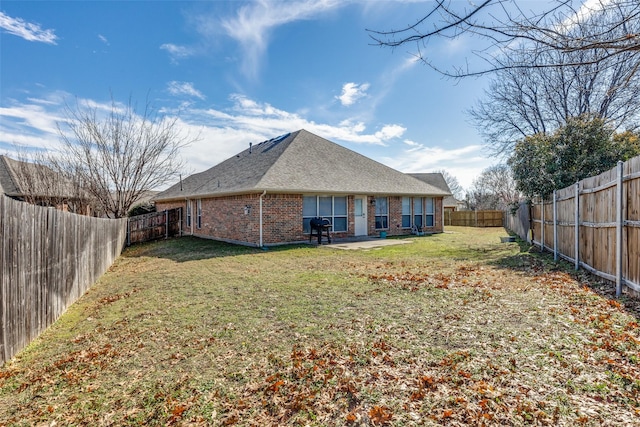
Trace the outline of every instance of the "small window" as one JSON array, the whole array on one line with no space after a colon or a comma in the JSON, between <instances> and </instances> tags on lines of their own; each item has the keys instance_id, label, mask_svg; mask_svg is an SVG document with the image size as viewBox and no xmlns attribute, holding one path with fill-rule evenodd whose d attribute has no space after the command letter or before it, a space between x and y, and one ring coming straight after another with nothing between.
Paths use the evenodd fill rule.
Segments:
<instances>
[{"instance_id":1,"label":"small window","mask_svg":"<svg viewBox=\"0 0 640 427\"><path fill-rule=\"evenodd\" d=\"M191 210L192 208L191 204L191 200L187 200L186 203L186 226L187 228L191 227L192 212Z\"/></svg>"},{"instance_id":2,"label":"small window","mask_svg":"<svg viewBox=\"0 0 640 427\"><path fill-rule=\"evenodd\" d=\"M196 225L198 229L200 229L202 224L202 201L201 199L197 199L197 220Z\"/></svg>"},{"instance_id":3,"label":"small window","mask_svg":"<svg viewBox=\"0 0 640 427\"><path fill-rule=\"evenodd\" d=\"M413 199L414 226L420 229L423 227L423 198L417 197Z\"/></svg>"},{"instance_id":4,"label":"small window","mask_svg":"<svg viewBox=\"0 0 640 427\"><path fill-rule=\"evenodd\" d=\"M385 197L375 197L375 229L388 229L388 217L389 213L388 208L388 199Z\"/></svg>"},{"instance_id":5,"label":"small window","mask_svg":"<svg viewBox=\"0 0 640 427\"><path fill-rule=\"evenodd\" d=\"M426 198L426 226L429 227L433 227L435 224L435 206L434 199L432 198Z\"/></svg>"},{"instance_id":6,"label":"small window","mask_svg":"<svg viewBox=\"0 0 640 427\"><path fill-rule=\"evenodd\" d=\"M408 197L403 197L402 200L402 227L405 228L410 228L411 226L411 199Z\"/></svg>"}]
</instances>

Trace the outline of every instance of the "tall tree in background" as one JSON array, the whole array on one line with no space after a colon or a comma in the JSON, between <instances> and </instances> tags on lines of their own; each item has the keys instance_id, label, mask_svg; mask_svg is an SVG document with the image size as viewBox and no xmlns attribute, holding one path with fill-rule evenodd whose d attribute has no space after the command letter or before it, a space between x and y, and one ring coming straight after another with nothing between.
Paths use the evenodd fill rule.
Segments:
<instances>
[{"instance_id":1,"label":"tall tree in background","mask_svg":"<svg viewBox=\"0 0 640 427\"><path fill-rule=\"evenodd\" d=\"M539 134L525 138L516 144L515 149L508 162L512 169L519 189L526 197L532 198L538 195L548 197L554 190L569 186L582 179L599 174L613 168L618 160L626 160L640 154L640 146L638 142L638 135L632 132L626 132L616 135L611 127L601 119L588 116L580 116L569 120L567 124L551 135Z\"/></svg>"},{"instance_id":2,"label":"tall tree in background","mask_svg":"<svg viewBox=\"0 0 640 427\"><path fill-rule=\"evenodd\" d=\"M60 170L73 172L83 184L83 188L93 196L100 211L105 215L111 218L125 217L130 209L141 197L145 192L159 187L175 179L184 165L179 156L179 150L191 141L186 136L181 134L178 125L178 119L162 116L147 103L139 115L130 99L127 105L118 104L112 98L110 108L104 115L96 106L76 104L76 108L67 108L67 119L58 125L63 147L61 155L54 160Z\"/></svg>"},{"instance_id":3,"label":"tall tree in background","mask_svg":"<svg viewBox=\"0 0 640 427\"><path fill-rule=\"evenodd\" d=\"M475 125L482 135L486 144L494 153L507 155L512 151L516 141L531 135L551 133L567 124L572 117L587 115L603 119L614 128L634 128L640 116L637 107L640 102L640 74L636 72L639 65L632 52L621 53L617 58L597 62L592 51L578 51L566 53L552 51L541 53L536 60L548 63L568 63L563 67L537 68L507 68L496 71L483 99L469 111ZM530 53L522 49L516 56L507 60L517 62Z\"/></svg>"},{"instance_id":4,"label":"tall tree in background","mask_svg":"<svg viewBox=\"0 0 640 427\"><path fill-rule=\"evenodd\" d=\"M546 53L553 52L569 53L578 51L591 52L590 58L580 63L589 64L611 59L626 61L625 55L631 52L637 58L640 53L640 3L636 0L599 0L586 2L582 0L557 0L545 3L546 9L539 11L521 9L518 0L484 0L477 2L468 2L445 0L435 0L415 23L401 29L384 31L368 30L376 45L387 47L413 46L418 57L425 63L444 75L456 78L485 74L508 68L561 67L577 64L564 61L556 62L539 61ZM479 67L440 65L435 63L429 52L428 42L436 38L455 39L463 36L474 37L484 44L472 53L478 58ZM516 55L519 61L504 62L504 58L512 58L514 52L526 48L530 54L525 56Z\"/></svg>"},{"instance_id":5,"label":"tall tree in background","mask_svg":"<svg viewBox=\"0 0 640 427\"><path fill-rule=\"evenodd\" d=\"M520 192L519 192L511 170L506 164L499 164L487 168L475 179L471 188L466 195L465 201L470 209L487 210L504 210L516 204L520 201Z\"/></svg>"},{"instance_id":6,"label":"tall tree in background","mask_svg":"<svg viewBox=\"0 0 640 427\"><path fill-rule=\"evenodd\" d=\"M456 177L444 169L433 171L442 175L450 190L454 198L458 200L462 200L464 196L464 190Z\"/></svg>"}]
</instances>

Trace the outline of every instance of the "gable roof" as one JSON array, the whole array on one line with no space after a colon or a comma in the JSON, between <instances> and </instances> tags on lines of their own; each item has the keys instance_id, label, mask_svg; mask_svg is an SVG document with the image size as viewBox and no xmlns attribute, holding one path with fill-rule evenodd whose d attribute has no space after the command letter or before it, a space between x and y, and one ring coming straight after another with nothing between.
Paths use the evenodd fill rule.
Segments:
<instances>
[{"instance_id":1,"label":"gable roof","mask_svg":"<svg viewBox=\"0 0 640 427\"><path fill-rule=\"evenodd\" d=\"M457 200L454 196L448 196L443 199L443 206L446 207L460 207L465 205L464 201Z\"/></svg>"},{"instance_id":2,"label":"gable roof","mask_svg":"<svg viewBox=\"0 0 640 427\"><path fill-rule=\"evenodd\" d=\"M418 195L447 196L450 192L414 178L325 139L304 130L300 130L255 145L203 172L192 175L156 196L155 201L211 197L226 195L258 192L297 193L369 194L392 195Z\"/></svg>"},{"instance_id":3,"label":"gable roof","mask_svg":"<svg viewBox=\"0 0 640 427\"><path fill-rule=\"evenodd\" d=\"M410 173L409 175L424 182L437 188L445 192L448 196L452 195L447 183L442 174L443 173L435 172L433 173Z\"/></svg>"}]
</instances>

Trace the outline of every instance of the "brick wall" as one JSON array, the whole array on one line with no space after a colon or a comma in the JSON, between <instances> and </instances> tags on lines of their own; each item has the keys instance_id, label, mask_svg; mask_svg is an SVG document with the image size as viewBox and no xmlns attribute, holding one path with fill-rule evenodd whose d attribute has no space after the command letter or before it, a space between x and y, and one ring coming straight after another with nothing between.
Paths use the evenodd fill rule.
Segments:
<instances>
[{"instance_id":1,"label":"brick wall","mask_svg":"<svg viewBox=\"0 0 640 427\"><path fill-rule=\"evenodd\" d=\"M389 216L389 228L385 230L388 236L401 235L406 235L411 234L411 229L406 228L402 228L402 196L388 196ZM434 198L434 227L425 227L424 230L429 233L439 233L443 232L443 216L442 212L443 198ZM372 197L368 197L368 223L369 235L375 236L379 235L380 230L375 230L375 206L371 204Z\"/></svg>"},{"instance_id":2,"label":"brick wall","mask_svg":"<svg viewBox=\"0 0 640 427\"><path fill-rule=\"evenodd\" d=\"M192 198L192 228L186 225L186 201L162 202L156 203L157 210L171 209L178 207L183 207L182 229L185 234L259 246L260 242L260 193L202 199L202 210L201 227L197 228L197 200ZM266 194L263 198L263 245L269 245L305 241L309 241L309 235L303 232L302 209L302 194ZM389 236L410 234L410 230L401 228L402 218L402 197L392 196L389 200L389 227L386 231ZM348 196L348 233L334 233L335 238L353 236L355 227L354 221L353 196ZM436 198L435 203L435 226L426 230L429 232L443 232L442 198ZM372 197L368 197L367 204L368 231L370 236L378 236L380 230L375 230L375 206L371 204Z\"/></svg>"}]
</instances>

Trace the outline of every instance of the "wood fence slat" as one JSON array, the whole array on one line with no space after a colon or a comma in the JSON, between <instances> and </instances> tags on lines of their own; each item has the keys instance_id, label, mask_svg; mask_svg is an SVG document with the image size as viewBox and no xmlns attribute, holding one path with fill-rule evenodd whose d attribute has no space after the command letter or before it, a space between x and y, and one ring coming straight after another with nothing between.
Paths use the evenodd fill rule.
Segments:
<instances>
[{"instance_id":1,"label":"wood fence slat","mask_svg":"<svg viewBox=\"0 0 640 427\"><path fill-rule=\"evenodd\" d=\"M124 246L126 235L126 219L114 220L87 217L29 204L11 199L2 194L0 203L0 364L6 362L49 326L99 278L119 255Z\"/></svg>"},{"instance_id":2,"label":"wood fence slat","mask_svg":"<svg viewBox=\"0 0 640 427\"><path fill-rule=\"evenodd\" d=\"M585 179L574 185L557 191L555 200L557 205L555 220L549 220L553 215L553 208L549 208L550 203L534 202L531 206L521 205L517 211L527 210L531 212L530 225L535 243L547 248L554 248L553 244L548 238L557 228L557 245L558 255L575 263L576 269L581 267L608 280L613 280L626 287L640 293L640 229L637 225L640 221L640 155L623 163L617 167L596 176ZM529 230L517 214L510 219L507 213L507 227L517 232L523 238L522 230ZM615 293L619 295L621 290L617 284Z\"/></svg>"},{"instance_id":3,"label":"wood fence slat","mask_svg":"<svg viewBox=\"0 0 640 427\"><path fill-rule=\"evenodd\" d=\"M499 210L486 210L484 211L461 211L445 212L445 225L457 226L480 227L504 227L504 212Z\"/></svg>"}]
</instances>

